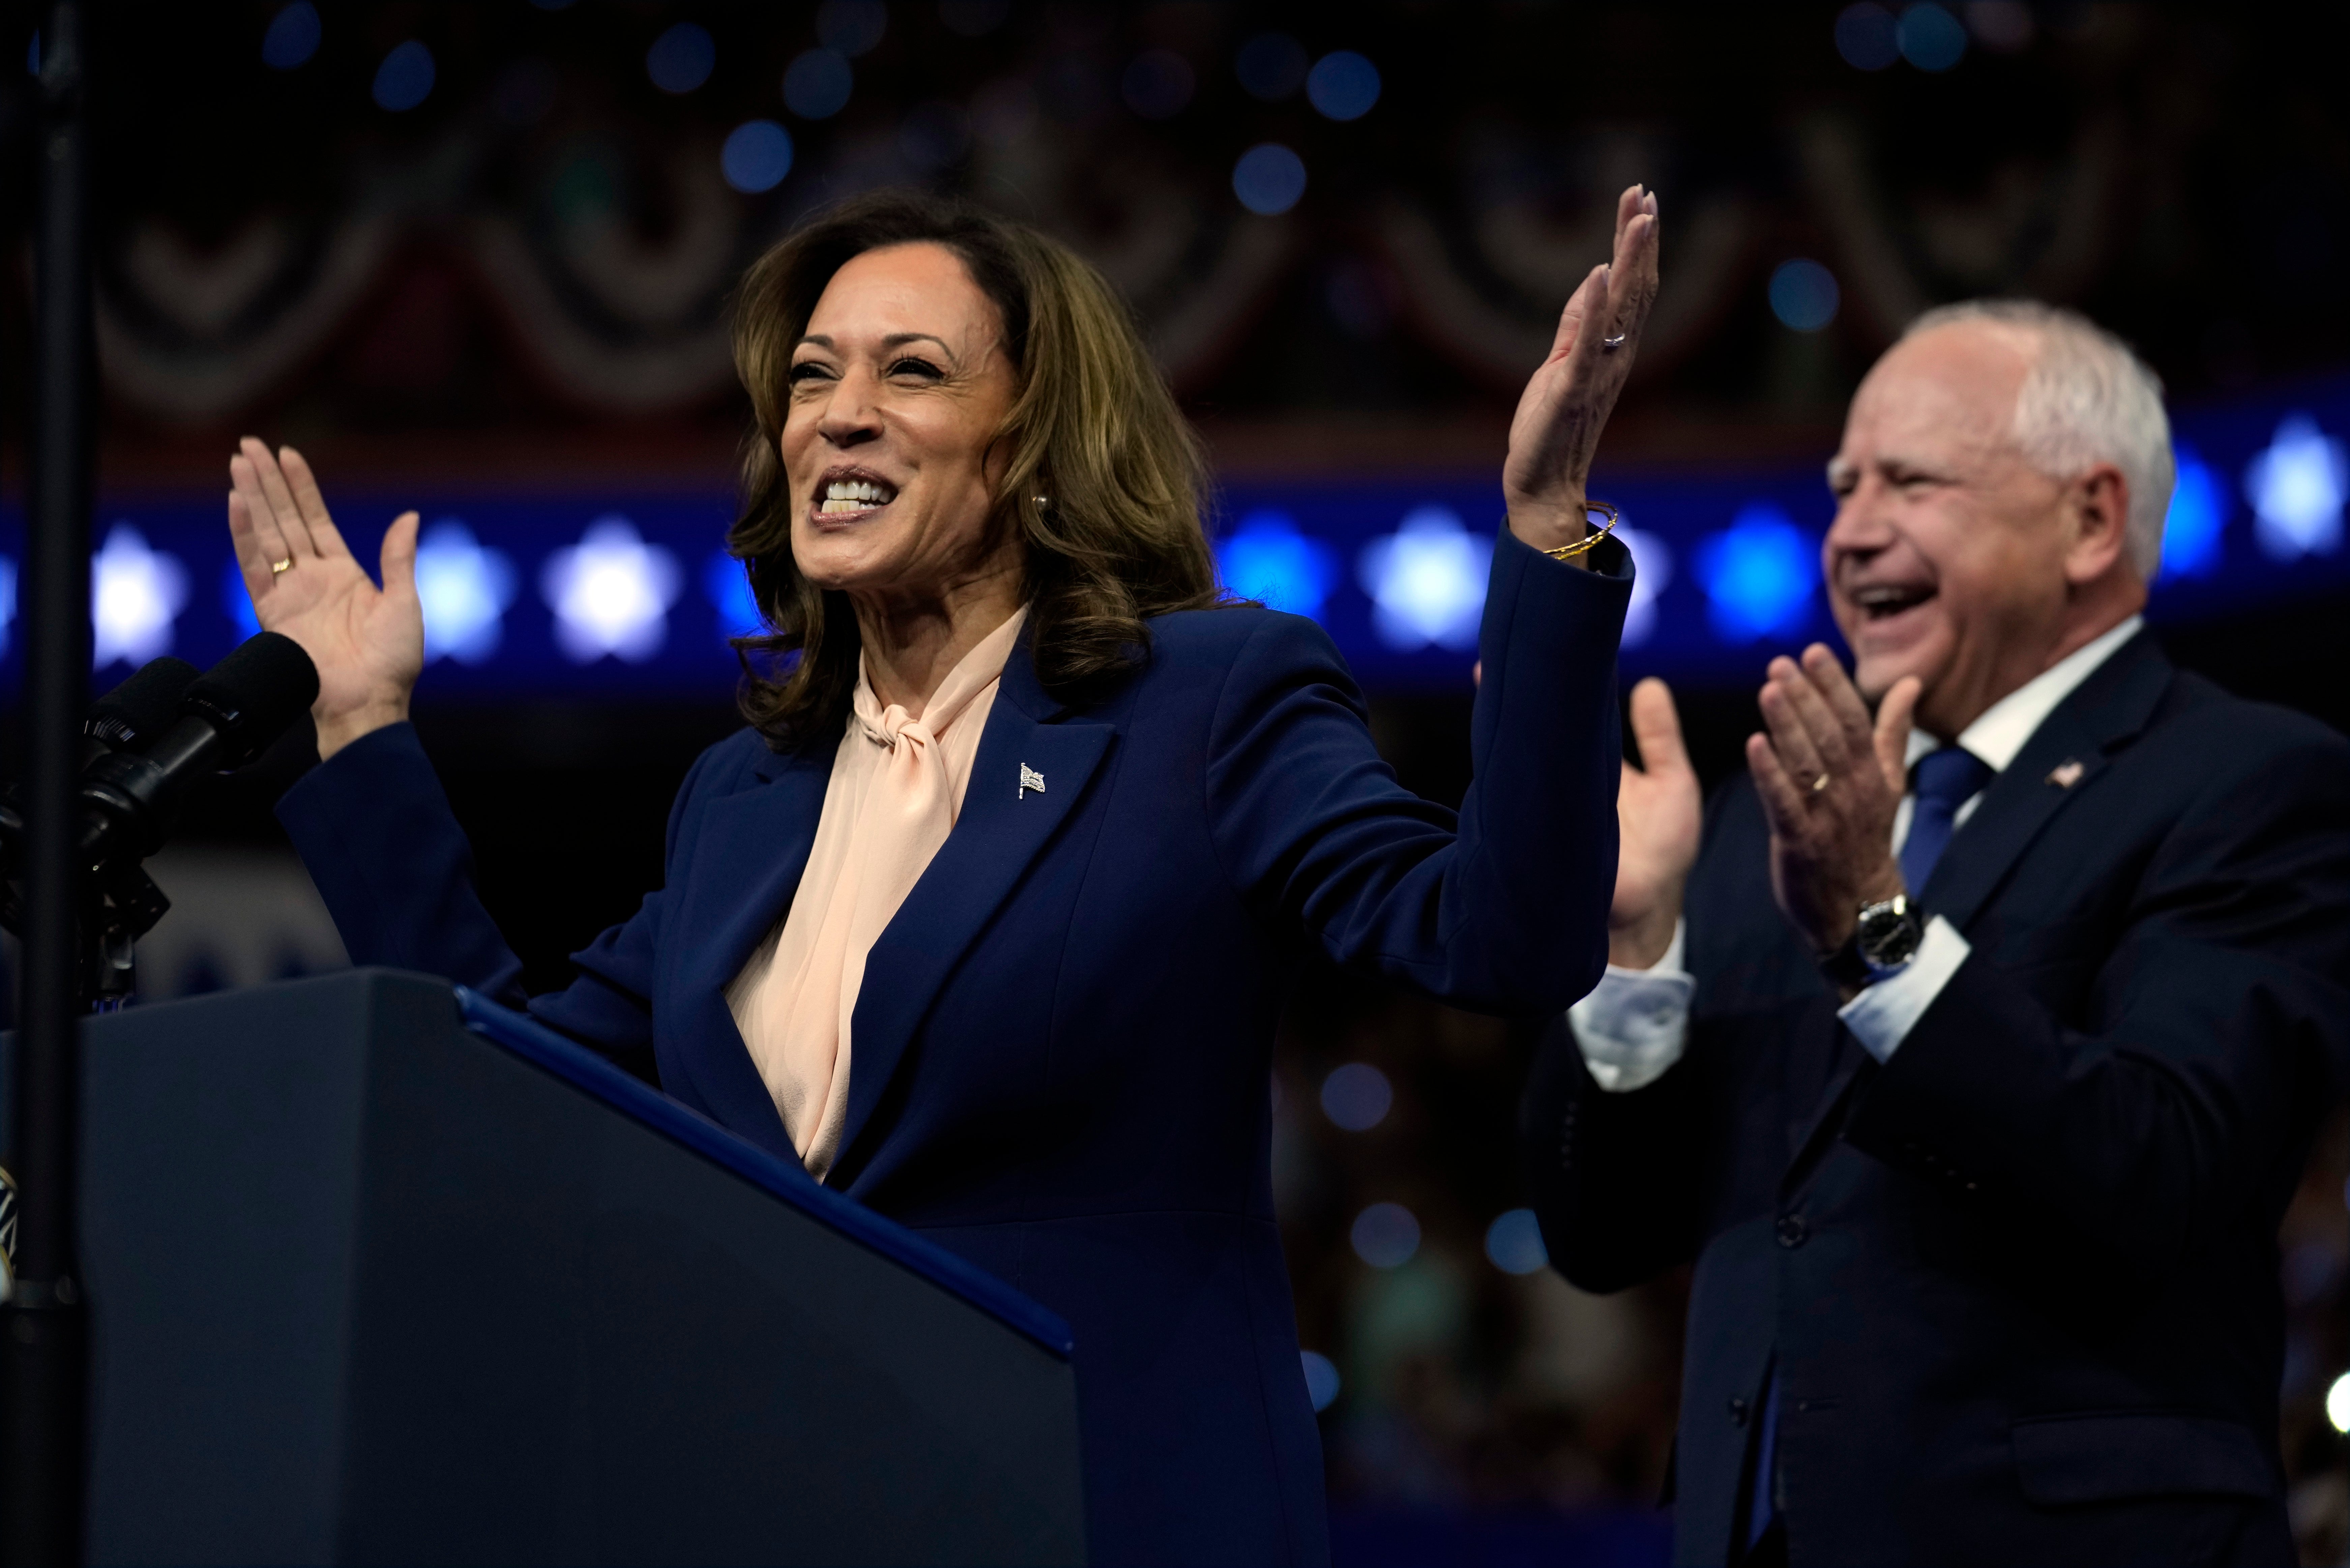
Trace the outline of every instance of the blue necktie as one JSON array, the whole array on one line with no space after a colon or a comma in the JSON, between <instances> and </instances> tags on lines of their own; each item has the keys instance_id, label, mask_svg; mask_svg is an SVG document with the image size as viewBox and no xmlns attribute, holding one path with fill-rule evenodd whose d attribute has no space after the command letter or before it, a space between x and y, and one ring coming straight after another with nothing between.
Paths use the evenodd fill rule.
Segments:
<instances>
[{"instance_id":1,"label":"blue necktie","mask_svg":"<svg viewBox=\"0 0 2350 1568\"><path fill-rule=\"evenodd\" d=\"M1913 770L1913 809L1908 831L1898 857L1908 896L1915 899L1926 885L1954 833L1957 810L1986 786L1996 773L1987 763L1955 744L1938 749L1918 760ZM1748 1549L1752 1549L1776 1517L1774 1485L1776 1422L1780 1407L1775 1366L1766 1373L1755 1465L1748 1508Z\"/></svg>"},{"instance_id":2,"label":"blue necktie","mask_svg":"<svg viewBox=\"0 0 2350 1568\"><path fill-rule=\"evenodd\" d=\"M1957 810L1986 786L1995 774L1990 765L1960 746L1953 745L1939 748L1919 759L1913 768L1913 810L1907 837L1898 857L1908 897L1918 898L1953 834Z\"/></svg>"}]
</instances>

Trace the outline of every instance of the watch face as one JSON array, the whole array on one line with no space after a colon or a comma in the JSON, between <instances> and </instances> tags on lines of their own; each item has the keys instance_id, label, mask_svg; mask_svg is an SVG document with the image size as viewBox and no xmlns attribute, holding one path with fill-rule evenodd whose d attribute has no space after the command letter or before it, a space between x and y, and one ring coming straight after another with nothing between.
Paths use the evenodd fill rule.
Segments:
<instances>
[{"instance_id":1,"label":"watch face","mask_svg":"<svg viewBox=\"0 0 2350 1568\"><path fill-rule=\"evenodd\" d=\"M1916 953L1923 930L1916 909L1904 899L1893 899L1861 911L1856 933L1856 944L1866 961L1879 969L1906 963Z\"/></svg>"}]
</instances>

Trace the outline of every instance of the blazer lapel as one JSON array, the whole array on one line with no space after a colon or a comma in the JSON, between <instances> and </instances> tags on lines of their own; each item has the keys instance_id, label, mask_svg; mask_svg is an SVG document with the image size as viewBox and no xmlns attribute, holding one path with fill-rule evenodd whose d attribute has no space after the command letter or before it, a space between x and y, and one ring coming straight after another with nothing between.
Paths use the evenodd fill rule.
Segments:
<instances>
[{"instance_id":1,"label":"blazer lapel","mask_svg":"<svg viewBox=\"0 0 2350 1568\"><path fill-rule=\"evenodd\" d=\"M881 1102L936 994L963 954L1003 908L1016 883L1076 805L1108 748L1116 728L1106 722L1057 722L1062 710L1040 687L1024 641L1010 656L978 750L960 815L952 831L869 953L852 1023L850 1084L836 1171L853 1168L851 1154Z\"/></svg>"},{"instance_id":2,"label":"blazer lapel","mask_svg":"<svg viewBox=\"0 0 2350 1568\"><path fill-rule=\"evenodd\" d=\"M724 993L757 945L788 909L814 842L837 745L837 734L789 753L769 756L754 768L754 784L708 806L692 870L682 886L669 940L682 955L678 977L691 1019L679 1043L680 1055L711 1113L729 1128L759 1143L798 1169L798 1158L724 1000Z\"/></svg>"},{"instance_id":3,"label":"blazer lapel","mask_svg":"<svg viewBox=\"0 0 2350 1568\"><path fill-rule=\"evenodd\" d=\"M1922 907L1963 930L1996 892L2025 849L2063 808L2086 794L2117 752L2146 727L2172 680L2173 669L2151 637L2141 630L2052 712L2006 769L1991 784L1975 811L1955 833L1919 898Z\"/></svg>"}]
</instances>

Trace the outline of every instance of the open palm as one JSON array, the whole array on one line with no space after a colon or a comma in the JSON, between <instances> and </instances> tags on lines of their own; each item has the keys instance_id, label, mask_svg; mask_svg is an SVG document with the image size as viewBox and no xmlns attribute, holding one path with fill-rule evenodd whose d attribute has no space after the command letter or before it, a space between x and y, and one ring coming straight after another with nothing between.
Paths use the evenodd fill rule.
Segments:
<instances>
[{"instance_id":1,"label":"open palm","mask_svg":"<svg viewBox=\"0 0 2350 1568\"><path fill-rule=\"evenodd\" d=\"M1620 848L1617 884L1609 917L1611 961L1630 968L1651 968L1663 957L1681 912L1684 885L1698 852L1701 822L1701 791L1687 755L1671 694L1663 680L1651 677L1638 683L1630 698L1630 719L1644 766L1623 763L1617 805Z\"/></svg>"},{"instance_id":2,"label":"open palm","mask_svg":"<svg viewBox=\"0 0 2350 1568\"><path fill-rule=\"evenodd\" d=\"M423 664L423 622L414 580L419 515L408 512L393 523L382 544L380 589L336 530L308 463L290 447L275 455L259 441L246 437L230 465L234 488L228 499L229 525L238 562L262 628L290 637L310 656L318 671L320 694L313 707L323 756L373 729L406 718L410 693Z\"/></svg>"}]
</instances>

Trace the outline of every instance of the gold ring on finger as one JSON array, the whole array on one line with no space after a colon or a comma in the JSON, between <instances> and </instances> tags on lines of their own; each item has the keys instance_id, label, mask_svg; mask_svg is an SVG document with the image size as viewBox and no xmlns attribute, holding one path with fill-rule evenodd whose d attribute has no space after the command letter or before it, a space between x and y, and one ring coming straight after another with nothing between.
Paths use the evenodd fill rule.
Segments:
<instances>
[{"instance_id":1,"label":"gold ring on finger","mask_svg":"<svg viewBox=\"0 0 2350 1568\"><path fill-rule=\"evenodd\" d=\"M293 559L289 557L271 563L270 569L273 576L283 575L294 566Z\"/></svg>"},{"instance_id":2,"label":"gold ring on finger","mask_svg":"<svg viewBox=\"0 0 2350 1568\"><path fill-rule=\"evenodd\" d=\"M1830 775L1824 773L1814 777L1810 787L1810 793L1816 794L1826 791L1830 782Z\"/></svg>"}]
</instances>

